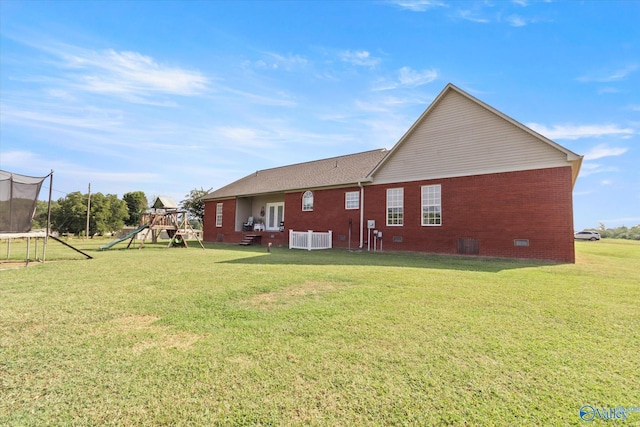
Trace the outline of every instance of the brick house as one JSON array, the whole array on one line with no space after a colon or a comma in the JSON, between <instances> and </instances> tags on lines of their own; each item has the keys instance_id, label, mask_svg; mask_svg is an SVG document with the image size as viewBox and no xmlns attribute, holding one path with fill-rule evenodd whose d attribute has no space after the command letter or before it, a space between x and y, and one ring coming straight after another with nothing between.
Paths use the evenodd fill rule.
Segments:
<instances>
[{"instance_id":1,"label":"brick house","mask_svg":"<svg viewBox=\"0 0 640 427\"><path fill-rule=\"evenodd\" d=\"M250 216L264 244L287 245L289 231L332 231L333 247L372 249L372 228L382 233L374 242L382 245L385 251L405 251L553 260L560 262L574 262L572 190L580 169L582 157L537 133L449 83L391 150L376 150L258 171L205 196L204 240L238 243L247 232L242 229Z\"/></svg>"}]
</instances>

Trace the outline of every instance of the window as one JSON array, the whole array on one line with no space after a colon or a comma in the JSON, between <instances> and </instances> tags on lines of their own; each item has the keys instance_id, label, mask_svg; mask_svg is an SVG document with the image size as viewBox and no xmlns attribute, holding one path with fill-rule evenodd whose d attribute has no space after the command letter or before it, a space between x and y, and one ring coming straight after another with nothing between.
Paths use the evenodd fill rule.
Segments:
<instances>
[{"instance_id":1,"label":"window","mask_svg":"<svg viewBox=\"0 0 640 427\"><path fill-rule=\"evenodd\" d=\"M357 190L353 192L346 192L345 195L345 209L359 209L359 202L360 194Z\"/></svg>"},{"instance_id":2,"label":"window","mask_svg":"<svg viewBox=\"0 0 640 427\"><path fill-rule=\"evenodd\" d=\"M303 194L302 199L302 210L305 211L312 211L313 209L313 194L311 191L307 191Z\"/></svg>"},{"instance_id":3,"label":"window","mask_svg":"<svg viewBox=\"0 0 640 427\"><path fill-rule=\"evenodd\" d=\"M403 226L403 188L395 188L393 189L387 189L387 226Z\"/></svg>"},{"instance_id":4,"label":"window","mask_svg":"<svg viewBox=\"0 0 640 427\"><path fill-rule=\"evenodd\" d=\"M284 202L280 202L276 203L266 203L266 230L271 231L275 231L280 230L280 223L284 221Z\"/></svg>"},{"instance_id":5,"label":"window","mask_svg":"<svg viewBox=\"0 0 640 427\"><path fill-rule=\"evenodd\" d=\"M441 217L441 185L430 185L426 186L422 186L422 226L439 226L442 224Z\"/></svg>"},{"instance_id":6,"label":"window","mask_svg":"<svg viewBox=\"0 0 640 427\"><path fill-rule=\"evenodd\" d=\"M216 227L222 227L222 215L223 203L217 203L216 206Z\"/></svg>"}]
</instances>

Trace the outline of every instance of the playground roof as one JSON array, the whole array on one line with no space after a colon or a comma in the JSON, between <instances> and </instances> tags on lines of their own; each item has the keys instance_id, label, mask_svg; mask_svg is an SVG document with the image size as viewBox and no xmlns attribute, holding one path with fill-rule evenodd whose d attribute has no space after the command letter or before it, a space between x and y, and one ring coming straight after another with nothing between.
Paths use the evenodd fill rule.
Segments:
<instances>
[{"instance_id":1,"label":"playground roof","mask_svg":"<svg viewBox=\"0 0 640 427\"><path fill-rule=\"evenodd\" d=\"M160 197L157 197L152 206L152 208L157 209L178 209L179 207L175 201L172 198L163 196L158 196Z\"/></svg>"}]
</instances>

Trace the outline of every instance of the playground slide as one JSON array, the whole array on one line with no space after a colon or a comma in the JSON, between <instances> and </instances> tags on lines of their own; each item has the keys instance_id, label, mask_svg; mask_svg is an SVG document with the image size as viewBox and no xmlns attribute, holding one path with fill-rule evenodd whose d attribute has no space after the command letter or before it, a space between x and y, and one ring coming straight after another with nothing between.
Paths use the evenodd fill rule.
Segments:
<instances>
[{"instance_id":1,"label":"playground slide","mask_svg":"<svg viewBox=\"0 0 640 427\"><path fill-rule=\"evenodd\" d=\"M105 245L100 246L98 250L106 250L123 241L131 238L135 235L147 228L150 226L146 224L145 224L123 236L116 239Z\"/></svg>"}]
</instances>

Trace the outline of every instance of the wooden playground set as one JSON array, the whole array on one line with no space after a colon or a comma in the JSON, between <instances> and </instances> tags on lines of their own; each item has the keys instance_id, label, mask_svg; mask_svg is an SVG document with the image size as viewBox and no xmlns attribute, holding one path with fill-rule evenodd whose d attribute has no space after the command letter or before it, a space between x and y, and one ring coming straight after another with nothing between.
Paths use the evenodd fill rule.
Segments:
<instances>
[{"instance_id":1,"label":"wooden playground set","mask_svg":"<svg viewBox=\"0 0 640 427\"><path fill-rule=\"evenodd\" d=\"M195 236L200 245L204 250L204 246L198 234L192 227L188 219L186 212L180 211L177 205L172 199L165 197L158 197L152 206L152 210L142 214L139 227L112 241L105 245L99 247L100 250L104 250L109 249L115 245L128 239L127 249L131 247L138 234L143 233L137 248L141 249L150 235L153 242L156 243L161 232L165 231L170 239L167 247L188 247L187 240L188 236Z\"/></svg>"}]
</instances>

